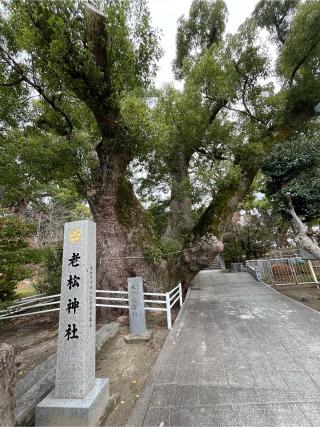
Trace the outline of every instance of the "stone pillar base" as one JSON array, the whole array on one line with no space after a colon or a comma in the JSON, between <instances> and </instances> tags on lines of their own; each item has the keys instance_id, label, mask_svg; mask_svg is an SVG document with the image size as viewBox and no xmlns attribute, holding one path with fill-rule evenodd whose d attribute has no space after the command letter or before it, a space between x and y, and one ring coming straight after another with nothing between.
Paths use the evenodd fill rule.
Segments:
<instances>
[{"instance_id":1,"label":"stone pillar base","mask_svg":"<svg viewBox=\"0 0 320 427\"><path fill-rule=\"evenodd\" d=\"M96 379L95 385L90 391L84 399L62 399L54 397L54 390L37 405L36 409L35 426L77 426L81 427L96 426L100 426L109 403L109 379Z\"/></svg>"},{"instance_id":2,"label":"stone pillar base","mask_svg":"<svg viewBox=\"0 0 320 427\"><path fill-rule=\"evenodd\" d=\"M137 343L141 342L148 341L150 340L152 336L152 332L148 331L145 331L147 332L143 335L126 335L124 338L124 340L128 343Z\"/></svg>"}]
</instances>

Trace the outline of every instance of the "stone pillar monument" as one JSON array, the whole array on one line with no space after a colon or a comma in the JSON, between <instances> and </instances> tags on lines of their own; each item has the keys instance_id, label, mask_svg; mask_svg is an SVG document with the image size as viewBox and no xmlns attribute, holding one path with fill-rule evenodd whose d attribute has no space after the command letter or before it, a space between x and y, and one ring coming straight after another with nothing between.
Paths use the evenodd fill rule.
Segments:
<instances>
[{"instance_id":1,"label":"stone pillar monument","mask_svg":"<svg viewBox=\"0 0 320 427\"><path fill-rule=\"evenodd\" d=\"M146 341L151 338L151 334L147 331L146 326L145 310L144 303L144 299L143 282L141 277L134 277L132 278L128 278L128 289L129 309L130 331L130 335L126 336L125 339L128 342Z\"/></svg>"},{"instance_id":2,"label":"stone pillar monument","mask_svg":"<svg viewBox=\"0 0 320 427\"><path fill-rule=\"evenodd\" d=\"M15 417L14 413L15 409L15 396L16 374L16 369L14 351L13 347L10 345L4 343L0 345L0 426L14 427L15 423Z\"/></svg>"},{"instance_id":3,"label":"stone pillar monument","mask_svg":"<svg viewBox=\"0 0 320 427\"><path fill-rule=\"evenodd\" d=\"M96 289L96 227L94 221L85 220L65 224L60 305L58 344L55 389L36 407L36 426L94 426L99 425L108 403L109 397L109 379L95 379L95 347L96 313L95 305Z\"/></svg>"}]
</instances>

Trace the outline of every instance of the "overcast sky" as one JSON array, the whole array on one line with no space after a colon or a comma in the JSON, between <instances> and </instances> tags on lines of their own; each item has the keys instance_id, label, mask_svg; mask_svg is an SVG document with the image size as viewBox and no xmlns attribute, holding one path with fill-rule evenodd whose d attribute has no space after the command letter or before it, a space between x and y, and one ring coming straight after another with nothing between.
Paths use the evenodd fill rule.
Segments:
<instances>
[{"instance_id":1,"label":"overcast sky","mask_svg":"<svg viewBox=\"0 0 320 427\"><path fill-rule=\"evenodd\" d=\"M164 55L159 64L159 70L156 82L157 86L161 86L165 83L171 82L174 80L171 68L172 62L175 56L175 41L177 25L177 21L182 14L186 15L193 0L149 0L149 4L151 12L153 24L156 27L162 30L161 44L164 51ZM227 28L227 32L234 33L242 22L249 16L258 0L225 0L229 12Z\"/></svg>"}]
</instances>

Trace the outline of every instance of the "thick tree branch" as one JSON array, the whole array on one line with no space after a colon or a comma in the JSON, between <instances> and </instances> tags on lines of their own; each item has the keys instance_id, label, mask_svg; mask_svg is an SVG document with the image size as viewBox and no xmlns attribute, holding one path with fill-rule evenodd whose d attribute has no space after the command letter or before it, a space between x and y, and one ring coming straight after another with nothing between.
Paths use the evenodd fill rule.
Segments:
<instances>
[{"instance_id":1,"label":"thick tree branch","mask_svg":"<svg viewBox=\"0 0 320 427\"><path fill-rule=\"evenodd\" d=\"M246 111L246 110L237 109L226 105L225 108L231 111L234 111L246 116L249 117L249 118L259 122L261 121L255 116L254 116Z\"/></svg>"},{"instance_id":2,"label":"thick tree branch","mask_svg":"<svg viewBox=\"0 0 320 427\"><path fill-rule=\"evenodd\" d=\"M21 81L25 82L39 93L46 102L57 112L65 118L67 126L69 130L70 135L73 129L73 125L71 120L67 113L56 103L56 99L54 95L49 95L45 92L44 88L28 77L19 63L7 52L0 45L0 53L7 64L15 70L21 77Z\"/></svg>"},{"instance_id":3,"label":"thick tree branch","mask_svg":"<svg viewBox=\"0 0 320 427\"><path fill-rule=\"evenodd\" d=\"M61 59L65 65L65 69L70 78L68 81L69 88L87 105L94 115L103 136L107 138L114 136L114 125L119 117L119 112L111 93L112 89L110 84L111 60L110 47L111 41L106 30L106 16L92 5L88 3L84 5L84 32L83 43L92 55L92 63L89 67L83 63L84 59L79 53L78 48L74 43L69 34L65 34L69 39L67 44L68 50ZM44 44L50 44L51 40L53 36L43 20L39 19L45 12L40 2L34 1L36 11L29 10L29 17L32 23L38 30ZM97 67L96 73L92 73L92 67Z\"/></svg>"},{"instance_id":4,"label":"thick tree branch","mask_svg":"<svg viewBox=\"0 0 320 427\"><path fill-rule=\"evenodd\" d=\"M287 15L286 11L278 20L277 17L275 13L273 13L274 24L276 31L278 39L282 45L283 44L285 43L285 40L281 33L281 29L280 27L284 19L285 19Z\"/></svg>"},{"instance_id":5,"label":"thick tree branch","mask_svg":"<svg viewBox=\"0 0 320 427\"><path fill-rule=\"evenodd\" d=\"M252 113L247 105L245 95L246 97L246 90L248 83L248 78L246 75L245 80L242 90L242 100L246 113L247 111L248 116L254 120L257 120L257 117Z\"/></svg>"},{"instance_id":6,"label":"thick tree branch","mask_svg":"<svg viewBox=\"0 0 320 427\"><path fill-rule=\"evenodd\" d=\"M216 104L214 105L213 109L212 107L211 114L209 119L209 123L212 123L215 119L220 111L221 111L223 107L225 107L228 101L229 100L223 99L215 99L209 95L205 93L204 97L209 100Z\"/></svg>"},{"instance_id":7,"label":"thick tree branch","mask_svg":"<svg viewBox=\"0 0 320 427\"><path fill-rule=\"evenodd\" d=\"M299 69L306 61L309 57L314 49L316 48L320 41L320 37L318 37L312 44L307 52L300 60L296 65L293 70L289 81L289 86L292 87L295 76Z\"/></svg>"},{"instance_id":8,"label":"thick tree branch","mask_svg":"<svg viewBox=\"0 0 320 427\"><path fill-rule=\"evenodd\" d=\"M286 200L289 212L291 216L291 222L292 226L295 236L294 241L295 239L296 244L300 245L304 250L310 253L318 259L320 259L320 248L313 240L309 238L306 231L306 227L295 211L292 200L291 195L287 193L285 196L285 200Z\"/></svg>"},{"instance_id":9,"label":"thick tree branch","mask_svg":"<svg viewBox=\"0 0 320 427\"><path fill-rule=\"evenodd\" d=\"M215 154L209 152L204 149L200 148L193 148L195 153L197 153L205 156L209 158L214 161L221 160L228 160L223 155L215 153Z\"/></svg>"},{"instance_id":10,"label":"thick tree branch","mask_svg":"<svg viewBox=\"0 0 320 427\"><path fill-rule=\"evenodd\" d=\"M292 218L293 222L292 221L293 229L294 233L297 235L302 235L306 234L305 226L299 217L296 213L293 205L291 195L286 193L285 197L289 208L289 212Z\"/></svg>"},{"instance_id":11,"label":"thick tree branch","mask_svg":"<svg viewBox=\"0 0 320 427\"><path fill-rule=\"evenodd\" d=\"M259 169L259 164L253 164L251 168L246 169L236 181L231 182L229 186L226 187L215 195L208 207L205 210L199 219L193 230L193 235L203 235L208 232L212 233L219 238L223 238L222 237L226 228L230 222L234 213L249 190L254 179Z\"/></svg>"},{"instance_id":12,"label":"thick tree branch","mask_svg":"<svg viewBox=\"0 0 320 427\"><path fill-rule=\"evenodd\" d=\"M252 113L247 104L246 99L246 90L249 83L249 80L247 75L244 76L241 72L238 65L236 61L233 61L234 66L236 71L238 75L241 79L244 78L244 83L242 87L241 88L241 98L243 105L245 109L245 114L253 120L255 121L262 122L263 124L263 120L259 119L256 115ZM242 111L241 109L239 112Z\"/></svg>"}]
</instances>

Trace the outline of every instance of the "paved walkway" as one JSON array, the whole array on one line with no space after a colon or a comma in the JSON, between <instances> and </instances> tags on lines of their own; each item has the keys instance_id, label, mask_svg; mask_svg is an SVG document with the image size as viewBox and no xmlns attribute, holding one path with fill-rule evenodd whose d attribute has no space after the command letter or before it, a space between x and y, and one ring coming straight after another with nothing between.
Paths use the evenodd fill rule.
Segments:
<instances>
[{"instance_id":1,"label":"paved walkway","mask_svg":"<svg viewBox=\"0 0 320 427\"><path fill-rule=\"evenodd\" d=\"M202 271L198 277L199 289L191 290L173 329L169 335L150 376L143 394L134 409L128 424L132 426L295 426L320 426L320 314L279 294L266 286L258 283L247 273L227 273L216 271Z\"/></svg>"}]
</instances>

